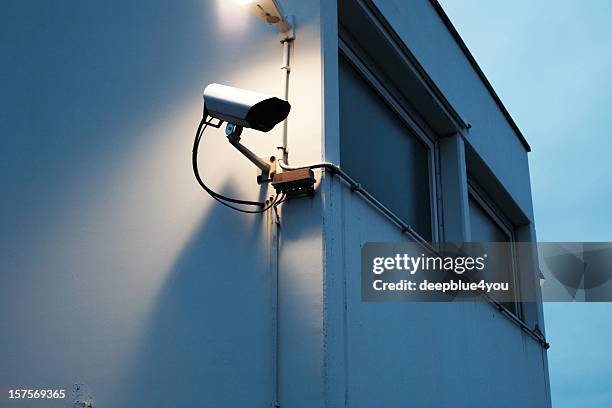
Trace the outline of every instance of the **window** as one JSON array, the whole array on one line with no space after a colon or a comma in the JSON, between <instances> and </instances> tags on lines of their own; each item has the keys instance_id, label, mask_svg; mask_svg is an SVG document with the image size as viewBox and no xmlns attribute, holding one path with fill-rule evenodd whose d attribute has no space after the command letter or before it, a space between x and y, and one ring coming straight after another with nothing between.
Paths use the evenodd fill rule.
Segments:
<instances>
[{"instance_id":1,"label":"window","mask_svg":"<svg viewBox=\"0 0 612 408\"><path fill-rule=\"evenodd\" d=\"M415 229L425 240L432 240L432 216L430 190L430 148L419 139L404 121L360 74L341 53L339 59L340 131L340 158L342 168L346 171L377 199Z\"/></svg>"},{"instance_id":2,"label":"window","mask_svg":"<svg viewBox=\"0 0 612 408\"><path fill-rule=\"evenodd\" d=\"M514 250L512 243L514 242L514 232L512 226L482 191L470 185L469 190L469 206L471 237L471 241L486 243L491 242L508 243L508 245L498 245L488 249L488 264L493 266L493 275L488 278L492 281L509 282L510 292L507 301L500 302L516 316L521 317L521 307L518 301L518 283Z\"/></svg>"}]
</instances>

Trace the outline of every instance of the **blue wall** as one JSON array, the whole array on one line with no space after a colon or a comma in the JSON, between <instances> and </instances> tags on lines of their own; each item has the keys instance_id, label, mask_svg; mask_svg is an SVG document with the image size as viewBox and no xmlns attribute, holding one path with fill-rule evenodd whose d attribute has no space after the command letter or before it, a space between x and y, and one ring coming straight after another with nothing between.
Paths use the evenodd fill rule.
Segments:
<instances>
[{"instance_id":1,"label":"blue wall","mask_svg":"<svg viewBox=\"0 0 612 408\"><path fill-rule=\"evenodd\" d=\"M270 406L275 399L275 284L271 261L272 217L238 214L216 204L197 186L190 169L192 137L202 112L201 90L212 81L281 95L281 48L275 31L228 1L64 1L60 2L4 1L0 24L2 92L0 96L0 126L2 137L0 220L0 321L4 328L0 337L0 387L67 388L70 401L92 399L95 407L206 406ZM293 145L296 161L320 159L320 102L309 95L320 95L320 50L318 5L295 5L292 10L299 16L301 41L296 50L291 94L305 96L292 102ZM222 130L207 132L199 164L207 181L222 193L254 200L272 193L255 184L256 170L223 140ZM277 129L263 137L246 130L243 142L262 155L275 154L280 134ZM293 244L288 227L284 244L303 254L302 246L320 248L320 235L310 227L311 240L297 235ZM320 249L312 264L304 263L286 271L321 270ZM316 356L308 356L309 364L316 364ZM69 391L79 383L79 392Z\"/></svg>"}]
</instances>

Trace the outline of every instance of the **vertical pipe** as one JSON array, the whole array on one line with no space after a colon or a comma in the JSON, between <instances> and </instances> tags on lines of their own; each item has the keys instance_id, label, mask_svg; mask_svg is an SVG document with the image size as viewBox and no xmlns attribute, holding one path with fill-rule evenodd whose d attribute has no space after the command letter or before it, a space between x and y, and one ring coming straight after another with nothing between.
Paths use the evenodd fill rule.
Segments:
<instances>
[{"instance_id":1,"label":"vertical pipe","mask_svg":"<svg viewBox=\"0 0 612 408\"><path fill-rule=\"evenodd\" d=\"M280 407L280 314L279 308L280 304L279 298L280 262L280 241L281 227L279 215L274 207L275 225L275 233L273 239L275 247L274 249L275 263L274 291L275 303L274 315L275 325L275 360L274 364L275 388L275 398L274 407ZM293 28L287 30L287 32L281 41L283 48L282 62L281 66L282 76L283 100L288 101L289 93L289 77L291 69L290 63L291 55L291 50L294 37ZM288 164L288 119L283 120L281 143L278 147L281 151L283 161Z\"/></svg>"},{"instance_id":2,"label":"vertical pipe","mask_svg":"<svg viewBox=\"0 0 612 408\"><path fill-rule=\"evenodd\" d=\"M290 62L291 55L292 39L285 39L282 41L283 47L283 52L281 69L282 71L282 76L283 96L284 100L288 101L289 91L289 77L291 69ZM288 119L286 118L283 122L281 145L279 147L282 151L282 157L286 164L288 161Z\"/></svg>"},{"instance_id":3,"label":"vertical pipe","mask_svg":"<svg viewBox=\"0 0 612 408\"><path fill-rule=\"evenodd\" d=\"M279 264L280 238L280 222L278 218L278 214L275 207L268 226L271 228L271 253L270 261L273 266L272 268L274 276L272 294L274 299L273 320L274 329L273 333L274 341L274 362L273 366L274 380L274 407L280 407L280 381L279 374L280 368L279 351L280 347L279 330Z\"/></svg>"}]
</instances>

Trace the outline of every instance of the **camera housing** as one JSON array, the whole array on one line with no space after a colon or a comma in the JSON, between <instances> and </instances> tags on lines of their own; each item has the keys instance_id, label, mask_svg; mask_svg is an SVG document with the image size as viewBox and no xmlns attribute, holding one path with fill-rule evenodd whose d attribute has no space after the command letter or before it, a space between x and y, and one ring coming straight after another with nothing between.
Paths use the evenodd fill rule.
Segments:
<instances>
[{"instance_id":1,"label":"camera housing","mask_svg":"<svg viewBox=\"0 0 612 408\"><path fill-rule=\"evenodd\" d=\"M287 101L269 95L224 85L213 83L206 87L203 94L205 112L212 117L220 120L240 126L253 129L264 132L268 132L277 124L283 121L289 114L291 107Z\"/></svg>"}]
</instances>

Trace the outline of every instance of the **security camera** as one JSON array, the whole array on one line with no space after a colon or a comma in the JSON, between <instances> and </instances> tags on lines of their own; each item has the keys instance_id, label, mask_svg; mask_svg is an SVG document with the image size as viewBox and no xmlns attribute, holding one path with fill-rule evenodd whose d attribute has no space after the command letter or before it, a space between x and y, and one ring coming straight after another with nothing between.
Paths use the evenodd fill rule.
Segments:
<instances>
[{"instance_id":1,"label":"security camera","mask_svg":"<svg viewBox=\"0 0 612 408\"><path fill-rule=\"evenodd\" d=\"M288 115L291 107L288 102L273 96L214 83L206 87L203 94L205 111L210 116L219 120L227 122L234 125L266 132L270 131L274 126L284 120Z\"/></svg>"},{"instance_id":2,"label":"security camera","mask_svg":"<svg viewBox=\"0 0 612 408\"><path fill-rule=\"evenodd\" d=\"M223 122L227 122L226 131L227 140L246 157L262 171L258 178L258 182L270 181L270 175L275 171L272 165L275 160L273 156L268 159L261 158L240 143L243 126L264 132L268 132L277 124L286 119L291 107L287 101L268 95L214 83L207 86L204 91L204 120L207 125L219 128ZM217 124L208 120L208 116L218 120Z\"/></svg>"}]
</instances>

